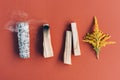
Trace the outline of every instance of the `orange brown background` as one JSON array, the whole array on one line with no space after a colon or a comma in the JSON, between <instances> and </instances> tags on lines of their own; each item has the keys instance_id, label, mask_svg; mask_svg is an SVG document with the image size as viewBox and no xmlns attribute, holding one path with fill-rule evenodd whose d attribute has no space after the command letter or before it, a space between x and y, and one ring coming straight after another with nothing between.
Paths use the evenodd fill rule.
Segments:
<instances>
[{"instance_id":1,"label":"orange brown background","mask_svg":"<svg viewBox=\"0 0 120 80\"><path fill-rule=\"evenodd\" d=\"M0 0L0 80L120 80L120 38L119 34L120 34L120 1L118 0ZM91 47L91 46L86 43L82 42L83 37L89 30L93 20L93 15L96 15L98 19L99 26L102 31L108 33L112 36L110 40L112 40L118 42L114 45L109 45L101 49L100 56L100 60L98 61L95 56L94 52ZM29 59L23 60L25 59L20 59L18 55L17 42L16 34L7 29L11 28L10 27L10 24L14 23L15 19L16 20L20 21L21 19L29 21L30 25L30 34L31 44L30 48L31 52L31 58ZM64 43L65 31L71 21L75 21L77 23L81 50L82 55L78 57L76 57L72 55L72 66L64 65L61 59L62 59L63 54L64 50ZM53 58L45 59L43 58L41 50L42 50L42 40L40 32L40 26L44 23L49 23L51 27L51 33L52 41L54 52L54 56ZM20 15L20 17L16 17L16 15Z\"/></svg>"}]
</instances>

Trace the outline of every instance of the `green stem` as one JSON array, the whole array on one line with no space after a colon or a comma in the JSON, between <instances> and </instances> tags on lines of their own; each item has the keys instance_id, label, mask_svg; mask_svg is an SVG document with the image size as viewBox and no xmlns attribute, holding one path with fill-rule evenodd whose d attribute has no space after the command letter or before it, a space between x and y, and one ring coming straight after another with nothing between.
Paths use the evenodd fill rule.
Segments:
<instances>
[{"instance_id":1,"label":"green stem","mask_svg":"<svg viewBox=\"0 0 120 80\"><path fill-rule=\"evenodd\" d=\"M99 48L95 48L96 56L99 61L99 55L100 49Z\"/></svg>"}]
</instances>

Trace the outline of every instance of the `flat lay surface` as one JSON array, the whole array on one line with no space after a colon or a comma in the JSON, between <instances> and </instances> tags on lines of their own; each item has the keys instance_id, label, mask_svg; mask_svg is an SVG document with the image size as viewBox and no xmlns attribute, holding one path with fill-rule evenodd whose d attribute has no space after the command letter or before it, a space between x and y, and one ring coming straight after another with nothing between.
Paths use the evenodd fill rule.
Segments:
<instances>
[{"instance_id":1,"label":"flat lay surface","mask_svg":"<svg viewBox=\"0 0 120 80\"><path fill-rule=\"evenodd\" d=\"M120 9L119 11L120 5L120 1L118 0L0 0L0 80L120 80L120 48L120 36L119 38L120 30ZM91 31L93 20L93 16L96 16L98 20L98 23L100 30L111 35L110 41L116 41L116 44L112 45L106 45L108 46L102 48L100 52L100 58L98 61L96 58L95 52L89 44L82 41L87 32ZM71 22L76 22L79 35L80 46L81 52L81 56L74 56L72 52L72 65L65 65L62 60L63 58L64 51L65 45L65 31L68 30L69 26ZM28 21L30 25L30 58L28 59L21 59L18 54L19 53L18 48L18 44L17 37L16 33L14 29L14 24L19 21ZM50 26L51 39L54 53L54 57L46 59L43 57L42 36L42 27L41 27L44 23L48 23Z\"/></svg>"}]
</instances>

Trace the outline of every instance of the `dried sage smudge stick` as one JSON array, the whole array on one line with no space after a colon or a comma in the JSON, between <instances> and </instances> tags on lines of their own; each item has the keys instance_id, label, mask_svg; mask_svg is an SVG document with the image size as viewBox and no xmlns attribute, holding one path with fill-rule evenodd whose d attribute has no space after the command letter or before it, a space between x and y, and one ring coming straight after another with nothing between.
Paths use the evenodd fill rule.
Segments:
<instances>
[{"instance_id":1,"label":"dried sage smudge stick","mask_svg":"<svg viewBox=\"0 0 120 80\"><path fill-rule=\"evenodd\" d=\"M21 58L29 58L30 56L30 41L29 30L29 26L28 22L18 22L16 25L17 32L18 40L19 50L19 54Z\"/></svg>"}]
</instances>

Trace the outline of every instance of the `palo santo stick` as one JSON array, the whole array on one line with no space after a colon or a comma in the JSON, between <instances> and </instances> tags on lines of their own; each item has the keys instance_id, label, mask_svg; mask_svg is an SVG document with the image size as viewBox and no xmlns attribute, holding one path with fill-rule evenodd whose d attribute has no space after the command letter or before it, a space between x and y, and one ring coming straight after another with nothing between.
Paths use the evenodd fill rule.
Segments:
<instances>
[{"instance_id":1,"label":"palo santo stick","mask_svg":"<svg viewBox=\"0 0 120 80\"><path fill-rule=\"evenodd\" d=\"M65 45L64 58L64 64L71 64L71 54L72 42L72 32L70 31L66 31L66 38Z\"/></svg>"},{"instance_id":2,"label":"palo santo stick","mask_svg":"<svg viewBox=\"0 0 120 80\"><path fill-rule=\"evenodd\" d=\"M29 58L30 56L30 49L29 51L30 47L30 43L29 30L29 24L26 22L18 22L16 26L17 30L18 41L19 49L19 53L20 57L26 59L24 58Z\"/></svg>"},{"instance_id":3,"label":"palo santo stick","mask_svg":"<svg viewBox=\"0 0 120 80\"><path fill-rule=\"evenodd\" d=\"M45 59L46 58L53 57L53 50L51 42L50 29L49 24L43 24L43 53L44 51L43 55Z\"/></svg>"},{"instance_id":4,"label":"palo santo stick","mask_svg":"<svg viewBox=\"0 0 120 80\"><path fill-rule=\"evenodd\" d=\"M72 24L71 22L71 26L73 37L73 43L74 55L77 56L81 55L79 43L79 39L78 34L77 27L75 22L73 22Z\"/></svg>"}]
</instances>

